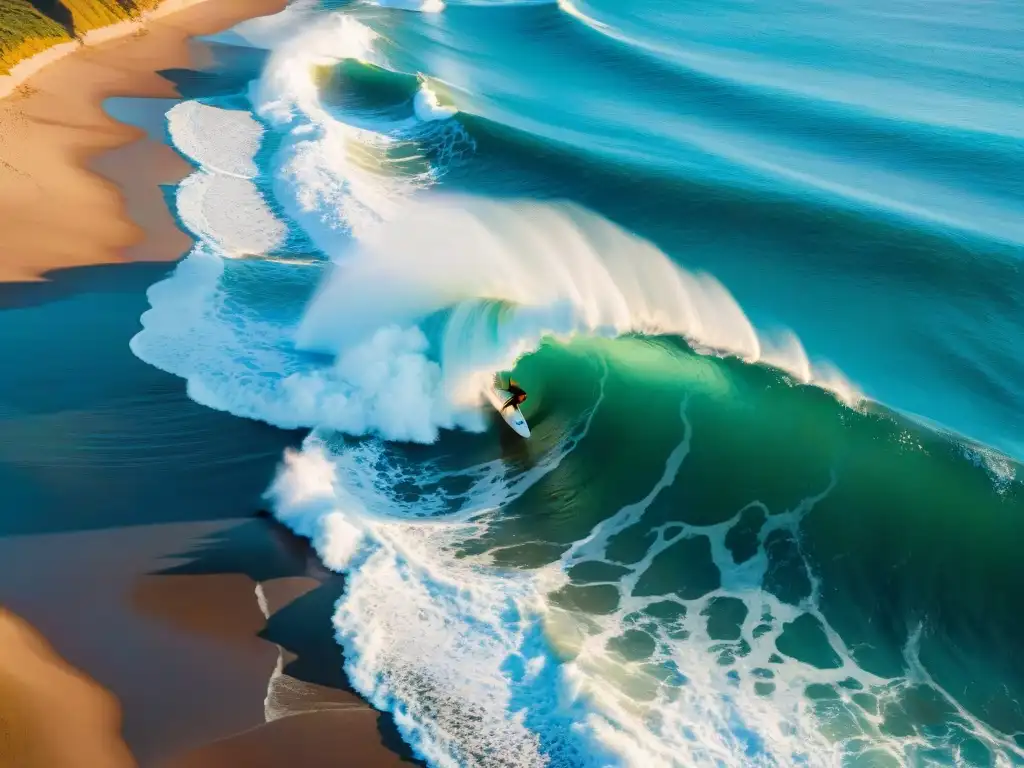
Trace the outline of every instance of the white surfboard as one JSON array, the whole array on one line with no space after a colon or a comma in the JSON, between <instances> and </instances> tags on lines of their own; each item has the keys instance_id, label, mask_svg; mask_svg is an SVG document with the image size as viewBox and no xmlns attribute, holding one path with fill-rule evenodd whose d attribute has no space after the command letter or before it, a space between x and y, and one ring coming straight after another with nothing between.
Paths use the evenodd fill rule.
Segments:
<instances>
[{"instance_id":1,"label":"white surfboard","mask_svg":"<svg viewBox=\"0 0 1024 768\"><path fill-rule=\"evenodd\" d=\"M531 433L528 424L517 406L512 406L502 410L502 406L512 394L504 390L488 386L485 390L490 402L503 418L516 433L525 438L529 438Z\"/></svg>"}]
</instances>

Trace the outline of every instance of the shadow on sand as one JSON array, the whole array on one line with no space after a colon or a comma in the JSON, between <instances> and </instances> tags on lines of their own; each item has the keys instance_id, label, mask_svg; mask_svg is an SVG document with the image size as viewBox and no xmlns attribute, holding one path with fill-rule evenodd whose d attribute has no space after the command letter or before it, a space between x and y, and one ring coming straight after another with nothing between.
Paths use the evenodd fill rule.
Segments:
<instances>
[{"instance_id":1,"label":"shadow on sand","mask_svg":"<svg viewBox=\"0 0 1024 768\"><path fill-rule=\"evenodd\" d=\"M188 562L157 571L157 575L193 575L242 574L259 583L290 577L305 577L316 581L318 585L272 613L259 637L276 644L295 657L280 670L286 675L297 680L359 696L344 674L345 655L334 638L332 617L345 586L344 576L325 569L305 539L297 536L275 521L268 512L260 511L258 518L209 536L197 547L174 557L189 558ZM425 765L402 740L392 714L385 712L378 717L377 726L383 745L411 765Z\"/></svg>"},{"instance_id":2,"label":"shadow on sand","mask_svg":"<svg viewBox=\"0 0 1024 768\"><path fill-rule=\"evenodd\" d=\"M288 577L311 577L317 585L272 614L259 635L295 656L281 672L298 680L355 694L343 672L344 656L333 635L333 609L344 589L344 578L323 568L309 544L263 514L254 518L285 447L298 445L305 432L283 430L202 407L187 398L185 381L144 364L129 350L129 341L140 327L139 317L148 307L145 291L174 265L133 263L55 270L38 283L0 285L0 359L5 360L5 375L0 378L0 536L107 529L138 525L239 519L239 524L201 540L198 547L180 555L186 561L153 573L161 575L242 574L260 583ZM385 713L377 718L382 744L409 763L420 764L400 738L392 715Z\"/></svg>"}]
</instances>

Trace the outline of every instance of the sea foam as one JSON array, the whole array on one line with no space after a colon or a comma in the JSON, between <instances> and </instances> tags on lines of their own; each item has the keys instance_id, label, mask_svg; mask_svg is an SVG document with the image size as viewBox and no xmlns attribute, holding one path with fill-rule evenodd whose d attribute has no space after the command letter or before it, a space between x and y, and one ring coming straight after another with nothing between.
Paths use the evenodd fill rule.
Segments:
<instances>
[{"instance_id":1,"label":"sea foam","mask_svg":"<svg viewBox=\"0 0 1024 768\"><path fill-rule=\"evenodd\" d=\"M235 109L227 109L191 100L177 103L167 111L166 116L169 133L175 147L189 157L193 162L209 171L249 179L255 177L259 170L254 159L262 140L264 129L250 113Z\"/></svg>"},{"instance_id":2,"label":"sea foam","mask_svg":"<svg viewBox=\"0 0 1024 768\"><path fill-rule=\"evenodd\" d=\"M288 451L268 495L280 520L313 541L326 564L347 574L347 587L333 618L351 680L375 705L392 711L402 735L431 765L558 766L757 766L915 763L922 754L956 755L964 737L979 741L998 755L1020 755L1011 738L991 731L932 680L919 660L920 630L912 634L904 650L906 675L889 679L864 671L819 608L822 586L798 544L795 555L811 586L805 599L788 603L766 590L770 542L780 533L799 541L800 524L834 490L835 477L787 509L771 509L754 498L723 522L702 526L673 521L652 528L646 551L635 562L621 563L609 554L610 544L645 518L656 502L676 484L689 455L693 433L686 399L679 405L682 436L647 494L597 523L551 564L526 570L500 566L488 555L460 555L463 543L483 538L513 502L542 481L556 483L555 474L587 435L603 401L604 383L592 404L562 439L526 470L500 460L449 473L473 481L462 493L443 493L445 473L429 465L411 463L380 442L348 443L323 431L312 434L300 451ZM643 590L642 579L682 542L707 541L720 585L695 600ZM904 736L886 729L886 710L899 707L925 685L957 713L962 732ZM738 563L727 541L750 511L763 515L753 556ZM818 633L826 661L816 666L786 654L787 634L809 629ZM572 590L608 589L616 596L610 609L581 611L568 596ZM578 567L598 565L614 575L595 580L576 575ZM715 627L723 615L735 615L735 631Z\"/></svg>"}]
</instances>

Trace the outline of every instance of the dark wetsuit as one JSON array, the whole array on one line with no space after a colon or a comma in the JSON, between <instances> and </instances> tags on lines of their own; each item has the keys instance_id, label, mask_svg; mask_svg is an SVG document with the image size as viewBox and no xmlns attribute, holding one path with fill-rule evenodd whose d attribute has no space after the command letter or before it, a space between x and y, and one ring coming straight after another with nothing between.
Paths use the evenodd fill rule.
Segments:
<instances>
[{"instance_id":1,"label":"dark wetsuit","mask_svg":"<svg viewBox=\"0 0 1024 768\"><path fill-rule=\"evenodd\" d=\"M518 406L527 399L526 393L514 382L510 381L507 390L511 396L502 406L502 410L510 406Z\"/></svg>"}]
</instances>

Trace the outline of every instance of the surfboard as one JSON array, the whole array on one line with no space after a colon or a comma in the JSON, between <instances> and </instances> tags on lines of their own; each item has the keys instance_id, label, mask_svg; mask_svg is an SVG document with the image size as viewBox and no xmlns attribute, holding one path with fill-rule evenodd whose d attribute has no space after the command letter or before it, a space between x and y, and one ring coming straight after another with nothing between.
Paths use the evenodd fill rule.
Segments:
<instances>
[{"instance_id":1,"label":"surfboard","mask_svg":"<svg viewBox=\"0 0 1024 768\"><path fill-rule=\"evenodd\" d=\"M531 433L528 424L517 406L502 410L502 405L512 396L508 391L487 386L486 391L489 401L511 428L518 434L524 438L529 438Z\"/></svg>"}]
</instances>

